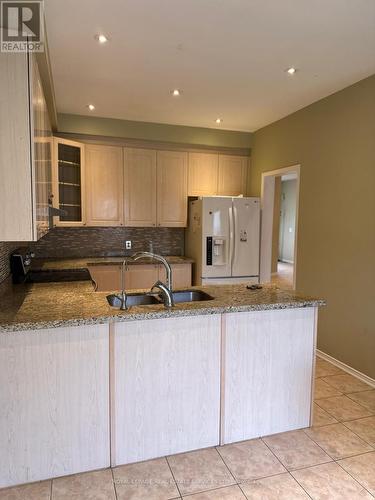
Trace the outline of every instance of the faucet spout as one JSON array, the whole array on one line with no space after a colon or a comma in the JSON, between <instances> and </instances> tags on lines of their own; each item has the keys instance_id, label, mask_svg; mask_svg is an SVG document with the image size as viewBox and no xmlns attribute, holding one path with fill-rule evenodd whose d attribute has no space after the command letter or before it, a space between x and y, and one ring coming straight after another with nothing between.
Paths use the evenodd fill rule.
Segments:
<instances>
[{"instance_id":1,"label":"faucet spout","mask_svg":"<svg viewBox=\"0 0 375 500\"><path fill-rule=\"evenodd\" d=\"M156 260L160 262L164 265L166 272L166 286L171 293L172 289L172 272L170 264L167 261L163 256L149 252L137 252L131 256L132 261L133 260L137 260L141 258L150 258Z\"/></svg>"},{"instance_id":2,"label":"faucet spout","mask_svg":"<svg viewBox=\"0 0 375 500\"><path fill-rule=\"evenodd\" d=\"M156 288L160 290L163 300L165 307L169 308L174 306L174 301L172 291L172 273L171 266L163 256L149 252L138 252L133 254L131 258L135 261L142 258L150 258L161 262L164 266L166 273L166 279L167 283L165 284L159 280L155 283L151 289L151 292Z\"/></svg>"}]
</instances>

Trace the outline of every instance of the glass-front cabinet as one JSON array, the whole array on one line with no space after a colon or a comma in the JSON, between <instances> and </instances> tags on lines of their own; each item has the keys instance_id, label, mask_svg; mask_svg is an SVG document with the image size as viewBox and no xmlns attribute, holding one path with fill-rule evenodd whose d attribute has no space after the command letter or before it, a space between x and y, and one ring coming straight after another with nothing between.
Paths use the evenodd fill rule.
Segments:
<instances>
[{"instance_id":1,"label":"glass-front cabinet","mask_svg":"<svg viewBox=\"0 0 375 500\"><path fill-rule=\"evenodd\" d=\"M54 217L54 224L58 226L76 226L85 225L84 181L84 144L73 141L54 137L54 193L53 206L63 211L59 216Z\"/></svg>"}]
</instances>

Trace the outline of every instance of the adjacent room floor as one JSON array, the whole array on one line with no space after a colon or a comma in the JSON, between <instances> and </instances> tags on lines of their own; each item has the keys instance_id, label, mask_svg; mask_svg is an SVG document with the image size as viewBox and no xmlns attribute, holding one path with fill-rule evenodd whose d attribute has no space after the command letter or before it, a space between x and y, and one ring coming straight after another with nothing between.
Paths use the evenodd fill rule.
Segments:
<instances>
[{"instance_id":1,"label":"adjacent room floor","mask_svg":"<svg viewBox=\"0 0 375 500\"><path fill-rule=\"evenodd\" d=\"M238 500L242 499L273 500L325 499L334 500L371 499L375 497L375 389L324 360L317 359L314 413L314 424L312 428L289 432L239 443L166 457L141 463L81 474L0 490L0 500L60 500L73 499L128 500L132 499L157 500L184 498L195 500Z\"/></svg>"},{"instance_id":2,"label":"adjacent room floor","mask_svg":"<svg viewBox=\"0 0 375 500\"><path fill-rule=\"evenodd\" d=\"M278 263L277 272L272 274L271 281L272 284L276 285L281 288L288 289L293 289L293 264L288 263L279 261Z\"/></svg>"}]
</instances>

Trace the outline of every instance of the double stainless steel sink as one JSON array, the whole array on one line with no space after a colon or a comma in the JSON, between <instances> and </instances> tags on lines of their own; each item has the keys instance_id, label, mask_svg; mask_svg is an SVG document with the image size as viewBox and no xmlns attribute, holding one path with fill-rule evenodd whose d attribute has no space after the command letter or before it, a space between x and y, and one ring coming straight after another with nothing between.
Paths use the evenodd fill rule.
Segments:
<instances>
[{"instance_id":1,"label":"double stainless steel sink","mask_svg":"<svg viewBox=\"0 0 375 500\"><path fill-rule=\"evenodd\" d=\"M180 290L172 292L172 293L175 304L180 303L214 300L214 297L201 290ZM127 293L127 300L126 302L128 307L134 306L149 305L162 304L163 302L161 297L159 294L149 293ZM112 294L107 296L108 303L113 307L120 308L121 304L121 294Z\"/></svg>"}]
</instances>

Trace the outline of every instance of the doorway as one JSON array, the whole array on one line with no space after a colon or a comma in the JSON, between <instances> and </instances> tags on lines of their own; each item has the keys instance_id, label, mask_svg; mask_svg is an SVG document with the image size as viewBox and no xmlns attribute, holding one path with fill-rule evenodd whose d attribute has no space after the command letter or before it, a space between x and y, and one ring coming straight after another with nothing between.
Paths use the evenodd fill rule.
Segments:
<instances>
[{"instance_id":1,"label":"doorway","mask_svg":"<svg viewBox=\"0 0 375 500\"><path fill-rule=\"evenodd\" d=\"M297 244L298 213L299 199L300 165L292 166L262 174L262 186L261 205L262 209L261 230L261 248L260 279L261 283L272 283L282 288L295 289L296 279Z\"/></svg>"}]
</instances>

